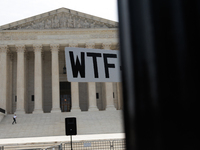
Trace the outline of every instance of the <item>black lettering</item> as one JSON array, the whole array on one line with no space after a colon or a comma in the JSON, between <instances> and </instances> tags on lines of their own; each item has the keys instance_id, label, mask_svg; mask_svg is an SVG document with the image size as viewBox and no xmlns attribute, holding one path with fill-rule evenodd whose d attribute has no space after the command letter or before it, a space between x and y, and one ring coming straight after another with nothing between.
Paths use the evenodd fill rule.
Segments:
<instances>
[{"instance_id":1,"label":"black lettering","mask_svg":"<svg viewBox=\"0 0 200 150\"><path fill-rule=\"evenodd\" d=\"M106 78L109 78L109 72L108 68L115 68L115 64L108 64L108 62L107 58L117 58L117 55L115 54L103 54L104 61L105 75Z\"/></svg>"},{"instance_id":2,"label":"black lettering","mask_svg":"<svg viewBox=\"0 0 200 150\"><path fill-rule=\"evenodd\" d=\"M74 78L77 78L78 76L78 71L80 74L81 78L85 78L85 57L84 52L81 52L81 64L77 55L76 59L76 63L74 60L74 56L72 51L69 51L71 64L73 75Z\"/></svg>"},{"instance_id":3,"label":"black lettering","mask_svg":"<svg viewBox=\"0 0 200 150\"><path fill-rule=\"evenodd\" d=\"M101 57L101 53L89 53L88 51L87 55L88 57L92 57L93 59L94 73L95 78L96 78L100 77L98 75L98 70L97 61L97 57Z\"/></svg>"}]
</instances>

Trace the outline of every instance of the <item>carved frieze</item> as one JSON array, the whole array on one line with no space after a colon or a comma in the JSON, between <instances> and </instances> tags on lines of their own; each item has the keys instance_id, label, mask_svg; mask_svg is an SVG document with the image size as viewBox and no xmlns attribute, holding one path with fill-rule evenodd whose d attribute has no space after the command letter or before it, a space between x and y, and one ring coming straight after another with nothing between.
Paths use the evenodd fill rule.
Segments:
<instances>
[{"instance_id":1,"label":"carved frieze","mask_svg":"<svg viewBox=\"0 0 200 150\"><path fill-rule=\"evenodd\" d=\"M4 32L4 34L0 34L0 41L4 41L19 40L25 40L50 39L86 39L93 38L91 39L113 38L118 38L118 34L116 32L108 31L108 30L105 32L100 30L100 31L91 31L80 30L76 31L62 30L63 31L58 30L54 31L55 30L52 30L48 31L26 31L26 33L22 32L12 32L14 33L8 32L9 33ZM58 35L60 36L57 36Z\"/></svg>"},{"instance_id":2,"label":"carved frieze","mask_svg":"<svg viewBox=\"0 0 200 150\"><path fill-rule=\"evenodd\" d=\"M2 40L11 40L11 36L6 36L8 35L4 36L3 36Z\"/></svg>"},{"instance_id":3,"label":"carved frieze","mask_svg":"<svg viewBox=\"0 0 200 150\"><path fill-rule=\"evenodd\" d=\"M0 36L0 41L4 41L17 40L33 40L37 39L36 34L32 33L5 33L1 35Z\"/></svg>"},{"instance_id":4,"label":"carved frieze","mask_svg":"<svg viewBox=\"0 0 200 150\"><path fill-rule=\"evenodd\" d=\"M75 15L69 13L64 12L60 13L42 18L32 21L28 22L12 27L3 30L27 30L42 29L40 30L47 29L58 29L77 28L115 28L118 26L107 23L90 19L76 15Z\"/></svg>"},{"instance_id":5,"label":"carved frieze","mask_svg":"<svg viewBox=\"0 0 200 150\"><path fill-rule=\"evenodd\" d=\"M115 34L111 33L113 34L106 33L104 34L95 34L91 35L91 38L118 38L117 35L118 34Z\"/></svg>"}]
</instances>

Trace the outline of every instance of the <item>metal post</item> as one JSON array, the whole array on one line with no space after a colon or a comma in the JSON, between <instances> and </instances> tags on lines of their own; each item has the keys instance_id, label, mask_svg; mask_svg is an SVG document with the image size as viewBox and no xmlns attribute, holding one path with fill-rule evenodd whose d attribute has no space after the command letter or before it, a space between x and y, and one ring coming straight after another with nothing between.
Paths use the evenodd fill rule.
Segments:
<instances>
[{"instance_id":1,"label":"metal post","mask_svg":"<svg viewBox=\"0 0 200 150\"><path fill-rule=\"evenodd\" d=\"M151 149L155 150L182 149L200 149L198 130L200 125L198 120L200 111L198 103L200 98L199 90L200 80L199 81L200 74L199 67L200 61L198 53L200 46L200 0L118 0L119 16L119 29L122 66L124 113L126 140L126 146L127 150L142 150Z\"/></svg>"},{"instance_id":2,"label":"metal post","mask_svg":"<svg viewBox=\"0 0 200 150\"><path fill-rule=\"evenodd\" d=\"M71 150L73 150L72 145L72 135L70 135L71 143Z\"/></svg>"},{"instance_id":3,"label":"metal post","mask_svg":"<svg viewBox=\"0 0 200 150\"><path fill-rule=\"evenodd\" d=\"M62 150L62 142L59 146L59 150Z\"/></svg>"}]
</instances>

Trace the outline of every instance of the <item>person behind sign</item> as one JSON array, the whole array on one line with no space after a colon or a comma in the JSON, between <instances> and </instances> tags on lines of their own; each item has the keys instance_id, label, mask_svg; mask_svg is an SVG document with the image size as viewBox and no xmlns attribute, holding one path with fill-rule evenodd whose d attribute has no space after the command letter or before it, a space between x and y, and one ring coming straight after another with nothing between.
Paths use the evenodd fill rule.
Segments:
<instances>
[{"instance_id":1,"label":"person behind sign","mask_svg":"<svg viewBox=\"0 0 200 150\"><path fill-rule=\"evenodd\" d=\"M15 124L13 123L17 124L16 119L17 118L16 114L14 114L13 119L12 125L13 124Z\"/></svg>"}]
</instances>

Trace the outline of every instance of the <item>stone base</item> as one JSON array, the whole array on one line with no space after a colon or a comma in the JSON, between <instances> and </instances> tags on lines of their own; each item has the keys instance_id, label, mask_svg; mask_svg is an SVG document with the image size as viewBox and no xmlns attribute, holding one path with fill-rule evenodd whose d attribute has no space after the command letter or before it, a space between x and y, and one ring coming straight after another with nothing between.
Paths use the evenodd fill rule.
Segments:
<instances>
[{"instance_id":1,"label":"stone base","mask_svg":"<svg viewBox=\"0 0 200 150\"><path fill-rule=\"evenodd\" d=\"M43 113L43 110L39 109L35 109L33 112L33 114L38 114Z\"/></svg>"},{"instance_id":2,"label":"stone base","mask_svg":"<svg viewBox=\"0 0 200 150\"><path fill-rule=\"evenodd\" d=\"M90 111L98 111L100 110L96 107L91 107L87 110Z\"/></svg>"},{"instance_id":3,"label":"stone base","mask_svg":"<svg viewBox=\"0 0 200 150\"><path fill-rule=\"evenodd\" d=\"M117 109L113 106L115 105L110 105L112 106L107 106L106 109L108 111L113 111Z\"/></svg>"},{"instance_id":4,"label":"stone base","mask_svg":"<svg viewBox=\"0 0 200 150\"><path fill-rule=\"evenodd\" d=\"M61 112L60 108L53 108L51 111L51 113L61 113Z\"/></svg>"},{"instance_id":5,"label":"stone base","mask_svg":"<svg viewBox=\"0 0 200 150\"><path fill-rule=\"evenodd\" d=\"M3 118L4 118L5 114L4 114L0 112L0 123Z\"/></svg>"},{"instance_id":6,"label":"stone base","mask_svg":"<svg viewBox=\"0 0 200 150\"><path fill-rule=\"evenodd\" d=\"M81 109L79 108L71 108L71 111L69 112L81 112Z\"/></svg>"},{"instance_id":7,"label":"stone base","mask_svg":"<svg viewBox=\"0 0 200 150\"><path fill-rule=\"evenodd\" d=\"M25 111L23 110L15 110L17 111L13 114L25 114Z\"/></svg>"}]
</instances>

